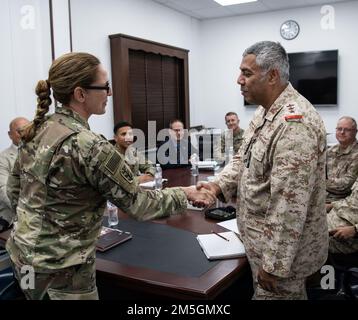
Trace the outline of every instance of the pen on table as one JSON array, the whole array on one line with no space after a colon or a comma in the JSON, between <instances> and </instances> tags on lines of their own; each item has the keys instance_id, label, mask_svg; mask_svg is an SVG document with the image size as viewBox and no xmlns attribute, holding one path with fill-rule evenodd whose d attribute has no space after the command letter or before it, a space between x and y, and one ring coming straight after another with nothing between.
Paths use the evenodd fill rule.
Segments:
<instances>
[{"instance_id":1,"label":"pen on table","mask_svg":"<svg viewBox=\"0 0 358 320\"><path fill-rule=\"evenodd\" d=\"M212 230L211 232L223 239L227 241L229 241L229 239L228 239L223 236Z\"/></svg>"}]
</instances>

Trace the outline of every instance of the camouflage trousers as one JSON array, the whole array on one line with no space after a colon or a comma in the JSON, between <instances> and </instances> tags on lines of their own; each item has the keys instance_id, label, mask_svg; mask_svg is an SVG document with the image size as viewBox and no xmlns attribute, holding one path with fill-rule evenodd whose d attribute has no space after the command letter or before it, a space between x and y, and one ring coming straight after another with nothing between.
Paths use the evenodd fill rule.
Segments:
<instances>
[{"instance_id":1,"label":"camouflage trousers","mask_svg":"<svg viewBox=\"0 0 358 320\"><path fill-rule=\"evenodd\" d=\"M253 258L248 257L250 264L252 272L254 290L254 294L253 299L256 300L307 300L306 288L305 283L307 278L298 278L294 277L286 278L277 278L277 285L278 293L276 293L264 290L260 285L257 280L257 274L259 269L262 265L261 259Z\"/></svg>"},{"instance_id":2,"label":"camouflage trousers","mask_svg":"<svg viewBox=\"0 0 358 320\"><path fill-rule=\"evenodd\" d=\"M55 271L50 271L47 273L43 273L35 272L34 277L34 284L33 288L22 288L22 280L24 276L21 272L21 267L12 264L15 276L23 292L28 300L41 300L45 299L58 300L98 300L98 294L96 284L95 271L95 263L85 264L73 266Z\"/></svg>"},{"instance_id":3,"label":"camouflage trousers","mask_svg":"<svg viewBox=\"0 0 358 320\"><path fill-rule=\"evenodd\" d=\"M353 253L358 251L358 239L356 238L349 239L343 240L337 239L330 236L329 239L329 252L334 253L348 254ZM331 230L336 228L340 226L352 226L352 224L336 215L332 210L331 212L327 214L328 230Z\"/></svg>"},{"instance_id":4,"label":"camouflage trousers","mask_svg":"<svg viewBox=\"0 0 358 320\"><path fill-rule=\"evenodd\" d=\"M261 250L262 232L264 221L256 220L247 220L243 221L239 220L238 224L247 228L240 228L241 234L245 247L247 257L251 268L253 283L254 294L253 299L258 300L307 300L306 285L305 286L306 278L293 276L289 278L277 278L276 282L278 291L278 293L274 293L263 289L259 284L257 280L257 275L259 270L262 266L262 255Z\"/></svg>"}]
</instances>

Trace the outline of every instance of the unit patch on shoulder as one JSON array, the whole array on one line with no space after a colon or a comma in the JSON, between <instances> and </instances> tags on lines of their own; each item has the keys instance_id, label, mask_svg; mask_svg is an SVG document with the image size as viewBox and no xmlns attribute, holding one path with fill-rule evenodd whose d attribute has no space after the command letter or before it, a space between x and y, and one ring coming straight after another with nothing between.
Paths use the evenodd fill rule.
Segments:
<instances>
[{"instance_id":1,"label":"unit patch on shoulder","mask_svg":"<svg viewBox=\"0 0 358 320\"><path fill-rule=\"evenodd\" d=\"M105 150L101 151L105 157L102 161L99 170L105 174L109 178L113 181L121 188L130 193L134 193L137 188L137 184L135 177L120 153L112 147L109 153L106 154Z\"/></svg>"},{"instance_id":2,"label":"unit patch on shoulder","mask_svg":"<svg viewBox=\"0 0 358 320\"><path fill-rule=\"evenodd\" d=\"M120 173L125 180L130 183L132 183L134 179L133 173L132 172L127 165L123 162L122 169L121 167Z\"/></svg>"}]
</instances>

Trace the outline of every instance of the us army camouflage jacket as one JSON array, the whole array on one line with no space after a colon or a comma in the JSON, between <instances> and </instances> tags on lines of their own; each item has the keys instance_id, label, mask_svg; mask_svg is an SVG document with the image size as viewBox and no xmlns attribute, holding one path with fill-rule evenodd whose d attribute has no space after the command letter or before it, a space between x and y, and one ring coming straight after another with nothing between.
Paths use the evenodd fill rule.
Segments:
<instances>
[{"instance_id":1,"label":"us army camouflage jacket","mask_svg":"<svg viewBox=\"0 0 358 320\"><path fill-rule=\"evenodd\" d=\"M134 176L137 176L143 173L152 175L154 178L155 172L155 166L150 161L145 159L144 155L140 153L134 148L130 146L129 146L126 151L124 155L124 159L125 159Z\"/></svg>"},{"instance_id":2,"label":"us army camouflage jacket","mask_svg":"<svg viewBox=\"0 0 358 320\"><path fill-rule=\"evenodd\" d=\"M330 202L345 198L351 193L352 186L358 177L358 142L354 141L351 145L344 150L340 150L339 144L335 145L328 149L327 156L327 202Z\"/></svg>"},{"instance_id":3,"label":"us army camouflage jacket","mask_svg":"<svg viewBox=\"0 0 358 320\"><path fill-rule=\"evenodd\" d=\"M281 277L290 277L294 275L304 277L317 271L325 262L328 250L328 235L325 208L325 185L326 135L324 125L320 117L312 105L289 84L266 113L263 107L259 106L249 127L245 132L243 144L238 153L215 181L221 188L223 197L228 200L237 194L238 218L238 226L243 238L248 258L260 257L263 269L268 273Z\"/></svg>"},{"instance_id":4,"label":"us army camouflage jacket","mask_svg":"<svg viewBox=\"0 0 358 320\"><path fill-rule=\"evenodd\" d=\"M233 150L235 155L237 153L243 141L244 131L245 133L244 129L240 128L239 131L233 134L231 130L226 130L222 133L219 141L216 142L219 142L220 140L220 144L214 142L214 158L218 160L224 161L225 160L226 152L226 143L228 143L228 148L233 145Z\"/></svg>"},{"instance_id":5,"label":"us army camouflage jacket","mask_svg":"<svg viewBox=\"0 0 358 320\"><path fill-rule=\"evenodd\" d=\"M34 139L20 147L18 158L8 182L8 195L17 213L17 220L14 224L14 229L7 244L13 262L31 264L37 271L64 268L73 265L93 262L95 254L95 243L99 234L104 210L107 198L124 211L141 220L159 217L179 212L186 208L186 198L184 192L178 188L160 191L139 191L138 183L119 152L105 138L90 131L88 123L76 113L66 108L57 108L55 114L50 116L38 130Z\"/></svg>"}]
</instances>

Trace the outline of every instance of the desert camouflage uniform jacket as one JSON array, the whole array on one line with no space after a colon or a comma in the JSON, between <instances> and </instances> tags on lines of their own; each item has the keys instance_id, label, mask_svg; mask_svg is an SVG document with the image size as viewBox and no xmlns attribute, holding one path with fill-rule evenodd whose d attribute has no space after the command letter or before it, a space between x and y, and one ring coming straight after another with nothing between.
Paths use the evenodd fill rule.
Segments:
<instances>
[{"instance_id":1,"label":"desert camouflage uniform jacket","mask_svg":"<svg viewBox=\"0 0 358 320\"><path fill-rule=\"evenodd\" d=\"M351 193L351 189L353 185L358 177L358 142L355 141L343 151L339 149L339 144L335 145L328 149L327 154L327 180L326 184L327 192L327 202L330 202L345 198Z\"/></svg>"},{"instance_id":2,"label":"desert camouflage uniform jacket","mask_svg":"<svg viewBox=\"0 0 358 320\"><path fill-rule=\"evenodd\" d=\"M352 191L351 195L342 200L336 201L332 203L333 208L327 215L328 222L328 226L329 230L331 230L341 226L355 226L356 229L358 229L358 179L352 187ZM341 240L330 238L330 251L337 253L342 253L347 254L355 252L358 252L358 238L354 237L346 240Z\"/></svg>"},{"instance_id":3,"label":"desert camouflage uniform jacket","mask_svg":"<svg viewBox=\"0 0 358 320\"><path fill-rule=\"evenodd\" d=\"M95 245L101 227L104 210L107 198L124 211L141 220L159 217L183 211L186 207L186 195L178 187L161 191L139 191L138 183L119 152L105 138L90 131L88 123L76 113L67 108L56 108L56 113L50 116L38 130L34 139L20 147L18 158L8 182L8 193L12 206L16 208L17 216L12 233L7 243L7 248L14 263L32 265L36 272L47 272L52 269L58 269L85 263L93 263L95 255Z\"/></svg>"},{"instance_id":4,"label":"desert camouflage uniform jacket","mask_svg":"<svg viewBox=\"0 0 358 320\"><path fill-rule=\"evenodd\" d=\"M312 105L289 84L266 113L263 107L259 106L245 134L243 144L239 152L221 173L215 182L219 185L226 201L237 194L238 224L249 260L257 260L266 272L281 277L290 277L295 276L303 278L317 271L325 262L328 251L328 234L325 207L325 174L326 152L326 135L324 125L320 117Z\"/></svg>"}]
</instances>

